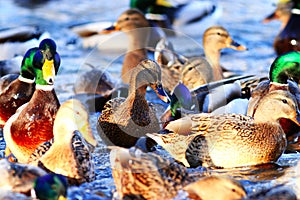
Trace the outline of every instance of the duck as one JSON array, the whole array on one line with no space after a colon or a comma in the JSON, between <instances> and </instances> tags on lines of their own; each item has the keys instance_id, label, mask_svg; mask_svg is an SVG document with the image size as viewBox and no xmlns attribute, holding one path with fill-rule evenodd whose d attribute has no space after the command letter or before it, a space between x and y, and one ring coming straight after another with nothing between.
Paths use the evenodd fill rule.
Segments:
<instances>
[{"instance_id":1,"label":"duck","mask_svg":"<svg viewBox=\"0 0 300 200\"><path fill-rule=\"evenodd\" d=\"M75 99L71 99L64 102L60 107L56 115L53 128L53 134L54 136L51 140L44 143L37 147L28 160L28 164L36 165L44 169L49 172L63 175L68 178L68 183L74 185L78 185L85 182L90 182L95 180L94 165L92 158L93 149L90 148L88 144L92 144L94 148L97 142L93 136L89 122L89 115L84 105L79 101Z\"/></svg>"},{"instance_id":2,"label":"duck","mask_svg":"<svg viewBox=\"0 0 300 200\"><path fill-rule=\"evenodd\" d=\"M142 11L145 15L148 20L156 24L160 27L170 36L178 35L183 34L193 36L199 36L204 30L210 26L218 23L218 21L222 14L222 7L214 2L208 1L170 1L166 0L154 1L130 0L130 8L136 8Z\"/></svg>"},{"instance_id":3,"label":"duck","mask_svg":"<svg viewBox=\"0 0 300 200\"><path fill-rule=\"evenodd\" d=\"M174 162L169 161L154 153L150 152L146 153L135 147L126 148L115 146L109 146L110 152L110 162L112 171L112 175L116 186L116 191L119 199L123 199L127 197L139 197L143 199L173 199L177 194L179 190L194 179L188 175L186 168Z\"/></svg>"},{"instance_id":4,"label":"duck","mask_svg":"<svg viewBox=\"0 0 300 200\"><path fill-rule=\"evenodd\" d=\"M35 77L34 70L43 65L45 59L39 59L39 57L47 56L48 58L52 53L54 56L54 61L55 69L56 73L60 64L60 57L56 50L56 46L55 42L51 39L43 39L39 45L39 47L35 47L31 48L27 51L23 57L20 69L20 75L13 74L9 74L5 76L1 77L0 82L1 86L0 101L0 127L3 127L8 119L13 115L20 106L30 101L34 93L35 89ZM38 51L39 56L36 56Z\"/></svg>"},{"instance_id":5,"label":"duck","mask_svg":"<svg viewBox=\"0 0 300 200\"><path fill-rule=\"evenodd\" d=\"M57 72L60 61L58 53L56 53L56 44L52 39L45 39L44 43L47 47L46 50L36 52L33 59L33 65L35 66L32 70L34 74L35 86L34 92L29 102L19 107L15 114L12 115L6 122L3 129L4 139L6 143L6 155L13 154L20 163L27 163L28 159L32 153L40 144L53 138L53 125L60 103L54 89L54 79ZM49 44L55 48L49 48ZM41 124L44 128L40 128Z\"/></svg>"},{"instance_id":6,"label":"duck","mask_svg":"<svg viewBox=\"0 0 300 200\"><path fill-rule=\"evenodd\" d=\"M143 13L136 9L128 9L121 14L116 22L111 26L102 31L102 33L110 33L114 31L121 31L127 34L128 38L128 45L126 53L124 57L122 68L121 76L123 83L128 84L129 82L131 71L135 66L139 64L139 62L149 57L148 56L146 47L147 47L150 39L154 40L150 38L151 30L150 25L148 21L145 17Z\"/></svg>"},{"instance_id":7,"label":"duck","mask_svg":"<svg viewBox=\"0 0 300 200\"><path fill-rule=\"evenodd\" d=\"M300 21L300 8L299 1L295 0L291 0L287 1L279 1L275 14L277 14L281 17L278 19L282 21L282 25L278 34L275 38L273 45L273 47L277 55L279 55L292 51L299 51L300 49L300 33L299 29L297 25Z\"/></svg>"},{"instance_id":8,"label":"duck","mask_svg":"<svg viewBox=\"0 0 300 200\"><path fill-rule=\"evenodd\" d=\"M260 102L256 109L256 114L255 118L249 116L238 114L225 114L215 115L207 113L203 113L190 115L171 122L163 129L157 133L147 133L146 135L152 139L170 153L170 155L187 167L196 167L200 165L207 167L211 167L230 168L276 162L285 150L287 145L286 135L281 125L281 121L289 120L299 127L299 111L297 102L295 98L289 91L283 90L274 90L267 94ZM231 145L233 139L235 145ZM263 144L258 141L265 141Z\"/></svg>"},{"instance_id":9,"label":"duck","mask_svg":"<svg viewBox=\"0 0 300 200\"><path fill-rule=\"evenodd\" d=\"M183 187L183 190L187 192L188 193L188 197L189 199L193 199L210 200L210 199L229 200L244 199L247 195L246 191L242 184L238 181L232 178L224 176L205 176Z\"/></svg>"},{"instance_id":10,"label":"duck","mask_svg":"<svg viewBox=\"0 0 300 200\"><path fill-rule=\"evenodd\" d=\"M246 196L246 192L243 186L237 181L229 177L213 176L203 176L199 178L198 177L189 175L185 167L171 160L164 158L157 154L150 152L146 153L135 147L128 148L130 149L114 146L109 146L110 152L110 162L112 170L112 174L116 187L116 192L115 196L121 199L137 197L140 199L178 199L184 195L191 199L240 199ZM186 194L182 194L183 190Z\"/></svg>"},{"instance_id":11,"label":"duck","mask_svg":"<svg viewBox=\"0 0 300 200\"><path fill-rule=\"evenodd\" d=\"M8 161L8 159L2 159L0 162L0 166L2 177L0 182L1 190L1 197L7 199L13 199L19 197L22 199L30 199L37 198L43 200L52 200L65 199L67 192L68 185L67 184L66 178L61 175L52 173L48 173L42 169L38 167L32 165L26 164L22 164Z\"/></svg>"},{"instance_id":12,"label":"duck","mask_svg":"<svg viewBox=\"0 0 300 200\"><path fill-rule=\"evenodd\" d=\"M222 69L220 63L221 50L225 48L229 48L240 51L244 51L248 49L245 46L241 45L232 39L228 31L224 27L220 26L212 26L205 30L203 37L203 46L205 57L205 61L203 57L193 57L189 59L184 66L182 72L182 76L181 80L189 89L193 89L201 85L214 81L221 80L224 78ZM199 77L197 79L193 77Z\"/></svg>"},{"instance_id":13,"label":"duck","mask_svg":"<svg viewBox=\"0 0 300 200\"><path fill-rule=\"evenodd\" d=\"M43 31L38 27L29 25L23 25L19 26L11 26L3 28L0 31L0 45L1 49L0 54L0 60L8 60L12 59L17 56L21 56L25 54L27 50L33 47L34 46L38 46L43 39L50 38L50 36L49 32Z\"/></svg>"},{"instance_id":14,"label":"duck","mask_svg":"<svg viewBox=\"0 0 300 200\"><path fill-rule=\"evenodd\" d=\"M129 91L126 99L121 97L112 99L107 102L104 107L101 114L98 119L97 130L103 142L108 145L115 145L128 148L135 145L139 137L144 136L148 132L152 130L159 130L160 128L159 122L156 116L155 108L153 104L147 102L145 98L146 88L149 86L156 92L157 96L165 102L170 101L164 90L161 83L161 71L159 65L155 62L149 59L145 59L139 63L136 67L134 67L131 74Z\"/></svg>"}]
</instances>

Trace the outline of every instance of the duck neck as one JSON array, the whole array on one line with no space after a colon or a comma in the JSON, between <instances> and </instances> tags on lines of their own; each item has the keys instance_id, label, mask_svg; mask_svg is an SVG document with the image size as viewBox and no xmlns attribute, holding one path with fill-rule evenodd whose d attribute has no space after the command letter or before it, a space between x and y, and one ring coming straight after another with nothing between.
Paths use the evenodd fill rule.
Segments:
<instances>
[{"instance_id":1,"label":"duck neck","mask_svg":"<svg viewBox=\"0 0 300 200\"><path fill-rule=\"evenodd\" d=\"M214 78L216 80L221 80L223 79L223 75L222 70L220 66L220 50L212 48L211 47L211 46L205 43L203 45L204 49L204 53L207 60L211 66L213 70Z\"/></svg>"}]
</instances>

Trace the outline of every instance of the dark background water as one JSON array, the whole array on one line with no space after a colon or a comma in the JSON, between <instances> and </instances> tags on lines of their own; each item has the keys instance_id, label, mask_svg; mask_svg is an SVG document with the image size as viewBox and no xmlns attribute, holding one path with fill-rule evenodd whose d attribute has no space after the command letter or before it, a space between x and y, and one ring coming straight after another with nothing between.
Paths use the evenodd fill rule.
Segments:
<instances>
[{"instance_id":1,"label":"dark background water","mask_svg":"<svg viewBox=\"0 0 300 200\"><path fill-rule=\"evenodd\" d=\"M114 46L118 36L112 36L105 41L97 48L82 48L83 41L67 28L72 25L90 21L114 21L120 13L128 7L128 1L122 0L107 1L103 0L94 1L64 0L40 1L0 0L0 29L24 25L36 25L42 30L47 31L52 38L57 42L59 52L62 60L60 70L56 80L55 87L59 98L61 102L73 95L73 85L80 72L88 70L87 63L108 71L116 77L119 75L122 63L122 51L118 49L108 49L104 46ZM279 30L280 22L273 22L269 24L261 24L262 19L274 10L273 1L262 1L225 0L216 2L222 9L222 17L217 21L219 25L226 27L234 39L248 48L247 52L236 52L232 50L222 50L221 64L226 68L249 74L267 74L271 63L276 57L272 47L273 40ZM298 154L284 154L277 163L281 166L264 169L253 169L248 168L232 170L220 170L210 172L232 176L241 181L250 194L261 189L287 181L289 186L294 187L297 180L294 167L300 158ZM97 180L91 183L84 184L79 187L72 187L69 192L70 199L95 199L111 198L111 192L114 188L114 183L111 174L108 152L101 141L94 154L96 165ZM176 50L183 55L198 55L203 53L201 42L201 31L198 36L182 35L172 40ZM95 125L97 114L91 114L91 125L96 136ZM0 45L0 54L3 55L4 48ZM193 173L200 173L201 169L194 169ZM159 150L162 154L164 150Z\"/></svg>"}]
</instances>

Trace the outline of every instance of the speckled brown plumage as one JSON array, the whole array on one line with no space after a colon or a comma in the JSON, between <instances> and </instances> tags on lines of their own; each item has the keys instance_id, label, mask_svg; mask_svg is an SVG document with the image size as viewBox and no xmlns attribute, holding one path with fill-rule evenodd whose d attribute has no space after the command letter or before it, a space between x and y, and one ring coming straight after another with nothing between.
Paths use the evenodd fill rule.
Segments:
<instances>
[{"instance_id":1,"label":"speckled brown plumage","mask_svg":"<svg viewBox=\"0 0 300 200\"><path fill-rule=\"evenodd\" d=\"M193 178L189 176L185 168L175 162L171 162L153 153L144 153L140 150L136 148L125 149L118 147L112 147L112 150L110 154L111 165L113 177L116 185L118 195L122 200L124 196L138 196L144 199L171 199L175 197L178 191L184 186L191 182Z\"/></svg>"},{"instance_id":2,"label":"speckled brown plumage","mask_svg":"<svg viewBox=\"0 0 300 200\"><path fill-rule=\"evenodd\" d=\"M276 90L269 93L257 106L255 118L247 116L235 114L228 114L216 115L203 113L187 116L169 123L165 129L171 133L162 135L158 134L146 134L164 148L177 160L181 162L187 167L192 166L194 167L199 165L228 168L272 162L276 162L284 151L287 143L285 134L281 124L282 120L289 120L299 127L299 111L295 97L287 91L283 90Z\"/></svg>"},{"instance_id":3,"label":"speckled brown plumage","mask_svg":"<svg viewBox=\"0 0 300 200\"><path fill-rule=\"evenodd\" d=\"M125 147L130 147L136 144L137 139L149 132L157 132L160 128L154 106L146 101L145 97L147 85L153 88L161 87L161 72L159 66L154 62L150 60L144 60L136 67L131 75L129 94L127 98L116 98L107 102L98 120L98 124L97 129L103 141L109 145L115 145Z\"/></svg>"}]
</instances>

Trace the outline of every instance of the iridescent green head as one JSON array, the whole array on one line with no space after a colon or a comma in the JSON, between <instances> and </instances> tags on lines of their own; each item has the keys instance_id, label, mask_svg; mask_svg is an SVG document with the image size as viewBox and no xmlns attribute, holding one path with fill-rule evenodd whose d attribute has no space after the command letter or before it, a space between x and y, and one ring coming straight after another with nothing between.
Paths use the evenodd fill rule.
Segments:
<instances>
[{"instance_id":1,"label":"iridescent green head","mask_svg":"<svg viewBox=\"0 0 300 200\"><path fill-rule=\"evenodd\" d=\"M36 84L45 85L52 85L54 82L54 77L55 75L58 71L60 64L60 57L58 53L56 51L56 46L55 42L51 39L44 39L40 44L38 48L32 48L27 51L24 56L21 67L21 71L20 73L22 77L33 80L35 79Z\"/></svg>"},{"instance_id":2,"label":"iridescent green head","mask_svg":"<svg viewBox=\"0 0 300 200\"><path fill-rule=\"evenodd\" d=\"M279 83L286 84L288 79L294 80L295 82L299 82L300 78L300 52L288 52L288 53L278 56L274 61L271 66L269 73L269 77L271 82L275 82Z\"/></svg>"},{"instance_id":3,"label":"iridescent green head","mask_svg":"<svg viewBox=\"0 0 300 200\"><path fill-rule=\"evenodd\" d=\"M184 84L180 83L174 88L174 90L171 96L170 108L173 118L176 114L177 107L178 108L184 108L189 110L192 108L193 104L192 96L189 90Z\"/></svg>"},{"instance_id":4,"label":"iridescent green head","mask_svg":"<svg viewBox=\"0 0 300 200\"><path fill-rule=\"evenodd\" d=\"M41 200L57 200L66 199L67 193L67 188L68 186L66 178L63 176L58 174L54 174L50 173L52 174L47 174L38 178L37 179L34 184L34 189L36 197Z\"/></svg>"}]
</instances>

